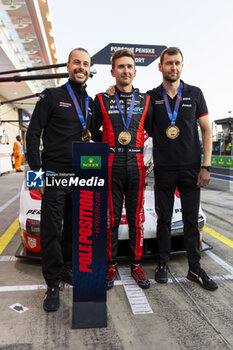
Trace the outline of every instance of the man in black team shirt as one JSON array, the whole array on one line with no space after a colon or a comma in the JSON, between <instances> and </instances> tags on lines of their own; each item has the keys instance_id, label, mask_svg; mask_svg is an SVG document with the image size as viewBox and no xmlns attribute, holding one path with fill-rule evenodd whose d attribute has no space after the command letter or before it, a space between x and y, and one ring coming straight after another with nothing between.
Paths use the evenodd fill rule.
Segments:
<instances>
[{"instance_id":1,"label":"man in black team shirt","mask_svg":"<svg viewBox=\"0 0 233 350\"><path fill-rule=\"evenodd\" d=\"M33 170L37 170L41 168L45 171L52 171L58 173L72 173L72 141L84 141L88 135L88 127L92 104L92 100L88 96L85 89L85 83L89 77L91 62L89 54L85 49L77 48L70 53L67 65L67 70L69 74L69 81L60 87L47 89L42 92L34 110L30 124L27 133L27 150L29 166ZM48 187L44 189L37 189L42 196L40 241L41 245L42 271L48 288L46 294L43 306L46 311L56 311L59 307L59 282L62 280L72 285L72 189L68 187ZM43 147L42 156L40 160L39 148L41 133L43 140Z\"/></svg>"},{"instance_id":2,"label":"man in black team shirt","mask_svg":"<svg viewBox=\"0 0 233 350\"><path fill-rule=\"evenodd\" d=\"M163 77L163 83L158 87L148 92L151 97L154 113L152 127L155 185L155 206L158 217L157 230L157 238L159 250L159 263L155 273L155 280L160 283L167 283L167 264L169 260L171 219L173 210L174 194L176 185L180 194L184 227L184 238L187 251L189 268L187 279L199 283L204 289L213 290L218 288L217 284L211 280L200 266L200 237L198 227L198 214L200 202L200 188L209 184L212 144L211 130L206 103L203 94L199 88L184 83L180 78L183 66L183 55L178 48L171 47L163 51L160 57L159 69ZM203 167L201 165L201 151L197 126L197 119L201 129L204 153Z\"/></svg>"},{"instance_id":3,"label":"man in black team shirt","mask_svg":"<svg viewBox=\"0 0 233 350\"><path fill-rule=\"evenodd\" d=\"M107 289L112 288L118 273L116 259L118 248L118 230L121 218L123 201L124 197L129 228L129 240L131 259L131 274L141 288L149 288L150 283L140 265L141 256L143 251L143 228L142 224L143 206L143 196L145 184L145 172L143 158L144 134L144 128L147 129L151 122L151 113L150 96L140 93L138 89L133 89L132 82L136 73L135 68L135 61L133 53L128 50L119 50L112 56L112 67L111 74L116 80L115 95L111 96L106 93L98 94L94 102L93 116L91 120L91 130L94 134L102 124L103 128L103 135L102 142L109 142L109 180L108 203L108 225L107 258L108 262L107 271Z\"/></svg>"}]
</instances>

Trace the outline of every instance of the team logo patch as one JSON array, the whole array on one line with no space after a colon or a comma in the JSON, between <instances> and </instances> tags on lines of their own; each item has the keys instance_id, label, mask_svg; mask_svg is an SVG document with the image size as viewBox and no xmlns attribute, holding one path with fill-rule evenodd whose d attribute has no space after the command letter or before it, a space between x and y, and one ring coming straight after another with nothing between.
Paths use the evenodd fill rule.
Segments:
<instances>
[{"instance_id":1,"label":"team logo patch","mask_svg":"<svg viewBox=\"0 0 233 350\"><path fill-rule=\"evenodd\" d=\"M192 106L192 104L184 104L183 102L182 107L184 107L191 108Z\"/></svg>"},{"instance_id":2,"label":"team logo patch","mask_svg":"<svg viewBox=\"0 0 233 350\"><path fill-rule=\"evenodd\" d=\"M65 107L66 108L71 107L73 106L69 103L63 102L59 102L59 107Z\"/></svg>"}]
</instances>

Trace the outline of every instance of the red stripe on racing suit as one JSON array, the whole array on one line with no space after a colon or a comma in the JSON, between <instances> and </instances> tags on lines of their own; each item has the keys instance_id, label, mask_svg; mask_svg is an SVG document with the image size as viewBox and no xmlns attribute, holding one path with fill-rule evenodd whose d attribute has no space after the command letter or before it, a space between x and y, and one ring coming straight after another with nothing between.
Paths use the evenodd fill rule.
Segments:
<instances>
[{"instance_id":1,"label":"red stripe on racing suit","mask_svg":"<svg viewBox=\"0 0 233 350\"><path fill-rule=\"evenodd\" d=\"M140 262L143 251L143 240L144 234L143 225L144 203L145 176L145 170L144 163L143 154L137 154L137 162L139 171L140 181L139 189L138 198L137 210L135 218L136 235L135 256L135 260ZM147 94L146 97L146 104L139 126L136 141L136 147L141 147L144 143L145 138L144 131L144 123L149 104L150 98ZM143 128L143 133L142 131Z\"/></svg>"}]
</instances>

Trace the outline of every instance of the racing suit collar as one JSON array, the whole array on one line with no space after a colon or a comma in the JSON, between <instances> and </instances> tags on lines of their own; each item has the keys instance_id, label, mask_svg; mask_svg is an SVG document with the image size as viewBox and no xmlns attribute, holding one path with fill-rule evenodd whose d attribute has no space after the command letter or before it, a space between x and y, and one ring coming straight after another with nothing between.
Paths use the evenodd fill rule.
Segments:
<instances>
[{"instance_id":1,"label":"racing suit collar","mask_svg":"<svg viewBox=\"0 0 233 350\"><path fill-rule=\"evenodd\" d=\"M119 98L132 98L133 94L133 91L135 91L134 87L132 87L132 91L130 92L124 92L120 90L115 86L115 89L117 93Z\"/></svg>"}]
</instances>

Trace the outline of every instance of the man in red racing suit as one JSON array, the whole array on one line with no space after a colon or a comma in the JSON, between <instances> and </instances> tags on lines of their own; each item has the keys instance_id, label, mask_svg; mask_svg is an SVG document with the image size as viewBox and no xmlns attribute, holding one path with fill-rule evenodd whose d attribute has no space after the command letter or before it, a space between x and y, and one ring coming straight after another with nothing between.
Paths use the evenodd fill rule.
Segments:
<instances>
[{"instance_id":1,"label":"man in red racing suit","mask_svg":"<svg viewBox=\"0 0 233 350\"><path fill-rule=\"evenodd\" d=\"M124 197L129 230L129 240L131 260L131 274L141 288L149 288L150 283L140 265L140 262L143 250L143 227L142 222L145 181L145 172L143 156L144 138L144 129L150 128L151 120L152 116L151 112L150 97L139 92L139 90L132 87L132 81L135 75L135 64L133 52L126 50L119 50L113 55L111 74L116 78L115 94L114 96L104 93L98 94L94 103L94 110L92 120L92 133L95 134L102 124L103 130L102 142L109 142L109 159L108 168L109 180L108 203L108 229L107 258L108 262L107 273L107 289L112 288L117 275L117 262L116 258L118 249L118 230L121 218Z\"/></svg>"}]
</instances>

